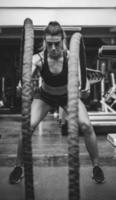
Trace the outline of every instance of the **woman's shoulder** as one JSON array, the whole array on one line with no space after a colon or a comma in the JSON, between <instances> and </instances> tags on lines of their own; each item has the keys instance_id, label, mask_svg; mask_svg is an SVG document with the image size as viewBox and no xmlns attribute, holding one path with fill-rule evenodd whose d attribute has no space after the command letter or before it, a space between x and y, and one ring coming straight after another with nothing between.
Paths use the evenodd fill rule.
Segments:
<instances>
[{"instance_id":1,"label":"woman's shoulder","mask_svg":"<svg viewBox=\"0 0 116 200\"><path fill-rule=\"evenodd\" d=\"M38 66L42 66L42 65L44 61L44 51L41 51L41 52L34 54L33 57L32 61L33 63L34 64Z\"/></svg>"}]
</instances>

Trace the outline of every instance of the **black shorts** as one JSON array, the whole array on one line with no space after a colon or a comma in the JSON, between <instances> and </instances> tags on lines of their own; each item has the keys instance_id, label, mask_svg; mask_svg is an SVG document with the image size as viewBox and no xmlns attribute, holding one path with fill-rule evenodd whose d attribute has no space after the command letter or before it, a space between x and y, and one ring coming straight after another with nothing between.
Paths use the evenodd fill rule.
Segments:
<instances>
[{"instance_id":1,"label":"black shorts","mask_svg":"<svg viewBox=\"0 0 116 200\"><path fill-rule=\"evenodd\" d=\"M36 91L34 93L33 98L35 99L39 99L43 100L43 101L51 106L56 108L56 107L60 106L63 107L67 105L67 94L63 95L52 95L45 92L44 92L42 88L41 87Z\"/></svg>"}]
</instances>

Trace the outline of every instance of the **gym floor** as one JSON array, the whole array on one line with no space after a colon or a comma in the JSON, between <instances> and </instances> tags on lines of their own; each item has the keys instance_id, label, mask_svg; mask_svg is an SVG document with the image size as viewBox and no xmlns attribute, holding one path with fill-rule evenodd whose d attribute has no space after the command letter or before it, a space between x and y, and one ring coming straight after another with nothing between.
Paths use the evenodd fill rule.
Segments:
<instances>
[{"instance_id":1,"label":"gym floor","mask_svg":"<svg viewBox=\"0 0 116 200\"><path fill-rule=\"evenodd\" d=\"M68 200L68 175L67 154L67 150L68 146L67 141L67 137L61 135L61 131L59 126L57 120L51 116L47 116L45 120L41 124L39 128L37 128L32 139L33 149L34 171L34 180L35 196L35 200ZM98 141L98 145L101 165L104 171L105 177L105 184L95 184L91 177L92 175L92 167L88 153L85 147L84 140L83 136L80 136L80 144L79 142L80 150L80 186L81 200L94 200L92 199L101 200L116 200L116 188L115 190L116 182L116 150L107 140L105 134L99 135L98 133L97 137ZM0 136L1 134L0 143L0 200L25 200L24 183L24 179L18 184L14 185L10 185L8 181L9 174L12 170L15 163L16 154L18 138L19 134L21 134L21 123L20 116L16 115L11 117L10 115L5 116L1 114L0 119Z\"/></svg>"}]
</instances>

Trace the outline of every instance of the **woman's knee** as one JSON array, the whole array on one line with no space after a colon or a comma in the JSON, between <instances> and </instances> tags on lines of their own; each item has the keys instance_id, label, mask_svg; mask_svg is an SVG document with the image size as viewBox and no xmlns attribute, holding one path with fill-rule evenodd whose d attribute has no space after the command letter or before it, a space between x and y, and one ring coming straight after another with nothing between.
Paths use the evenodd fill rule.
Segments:
<instances>
[{"instance_id":1,"label":"woman's knee","mask_svg":"<svg viewBox=\"0 0 116 200\"><path fill-rule=\"evenodd\" d=\"M31 120L31 131L34 132L39 123L38 121Z\"/></svg>"},{"instance_id":2,"label":"woman's knee","mask_svg":"<svg viewBox=\"0 0 116 200\"><path fill-rule=\"evenodd\" d=\"M80 127L82 133L83 131L83 134L88 134L86 135L91 134L93 133L93 128L91 124L91 123L88 122L88 123L82 122L84 123L81 123Z\"/></svg>"}]
</instances>

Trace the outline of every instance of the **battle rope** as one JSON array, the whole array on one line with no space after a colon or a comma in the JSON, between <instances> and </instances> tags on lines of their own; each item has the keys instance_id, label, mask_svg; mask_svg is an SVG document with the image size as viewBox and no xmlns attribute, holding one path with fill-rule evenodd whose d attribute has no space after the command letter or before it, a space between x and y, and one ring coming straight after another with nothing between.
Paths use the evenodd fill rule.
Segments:
<instances>
[{"instance_id":1,"label":"battle rope","mask_svg":"<svg viewBox=\"0 0 116 200\"><path fill-rule=\"evenodd\" d=\"M31 137L32 133L30 125L30 115L31 111L32 91L31 74L32 68L32 60L34 41L33 25L31 19L26 18L24 22L24 39L23 60L22 79L22 126L23 146L23 157L24 165L25 185L25 199L28 200L34 200L34 195L33 176L33 171L32 152L32 146Z\"/></svg>"},{"instance_id":2,"label":"battle rope","mask_svg":"<svg viewBox=\"0 0 116 200\"><path fill-rule=\"evenodd\" d=\"M79 200L80 198L80 175L79 168L80 170L79 153L79 138L78 115L78 111L79 91L79 77L80 57L80 48L81 34L77 33L76 33L71 37L70 46L69 64L68 67L68 130L69 134L68 143L68 156L69 176L69 200Z\"/></svg>"}]
</instances>

